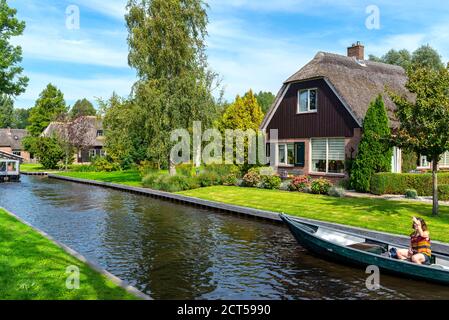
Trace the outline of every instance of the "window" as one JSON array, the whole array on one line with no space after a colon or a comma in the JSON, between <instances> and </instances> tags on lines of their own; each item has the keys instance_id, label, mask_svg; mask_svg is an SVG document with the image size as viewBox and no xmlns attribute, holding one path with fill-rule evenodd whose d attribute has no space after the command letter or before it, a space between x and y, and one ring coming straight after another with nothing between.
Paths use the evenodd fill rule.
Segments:
<instances>
[{"instance_id":1,"label":"window","mask_svg":"<svg viewBox=\"0 0 449 320\"><path fill-rule=\"evenodd\" d=\"M103 130L97 130L97 132L96 136L98 137L102 137L104 135Z\"/></svg>"},{"instance_id":2,"label":"window","mask_svg":"<svg viewBox=\"0 0 449 320\"><path fill-rule=\"evenodd\" d=\"M331 138L327 139L312 139L311 147L312 149L311 155L312 157L312 172L321 173L344 174L345 166L345 142L344 138Z\"/></svg>"},{"instance_id":3,"label":"window","mask_svg":"<svg viewBox=\"0 0 449 320\"><path fill-rule=\"evenodd\" d=\"M439 164L440 167L449 167L449 152L445 152L441 157ZM431 163L433 162L428 160L426 156L420 156L420 161L419 166L423 168L431 168Z\"/></svg>"},{"instance_id":4,"label":"window","mask_svg":"<svg viewBox=\"0 0 449 320\"><path fill-rule=\"evenodd\" d=\"M278 160L279 164L284 165L289 165L293 166L295 163L295 144L291 143L287 144L279 144L278 147L278 152L279 156Z\"/></svg>"},{"instance_id":5,"label":"window","mask_svg":"<svg viewBox=\"0 0 449 320\"><path fill-rule=\"evenodd\" d=\"M278 150L279 158L278 157L279 164L286 164L285 146L286 145L282 144L278 146Z\"/></svg>"},{"instance_id":6,"label":"window","mask_svg":"<svg viewBox=\"0 0 449 320\"><path fill-rule=\"evenodd\" d=\"M21 151L19 150L15 150L14 152L13 150L13 154L17 156L21 156Z\"/></svg>"},{"instance_id":7,"label":"window","mask_svg":"<svg viewBox=\"0 0 449 320\"><path fill-rule=\"evenodd\" d=\"M298 113L316 112L317 110L317 89L308 89L306 90L300 90L298 93Z\"/></svg>"},{"instance_id":8,"label":"window","mask_svg":"<svg viewBox=\"0 0 449 320\"><path fill-rule=\"evenodd\" d=\"M91 158L96 156L97 155L96 150L97 149L90 149L89 152L89 157Z\"/></svg>"}]
</instances>

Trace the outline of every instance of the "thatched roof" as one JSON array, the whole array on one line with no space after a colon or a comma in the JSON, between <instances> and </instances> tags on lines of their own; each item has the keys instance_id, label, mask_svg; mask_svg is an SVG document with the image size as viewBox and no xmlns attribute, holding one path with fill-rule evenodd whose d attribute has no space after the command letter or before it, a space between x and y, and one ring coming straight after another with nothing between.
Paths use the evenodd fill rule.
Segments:
<instances>
[{"instance_id":1,"label":"thatched roof","mask_svg":"<svg viewBox=\"0 0 449 320\"><path fill-rule=\"evenodd\" d=\"M14 150L22 150L22 146L21 142L23 138L27 136L28 134L27 130L19 129L11 129L7 128L9 129L0 129L0 147L9 147Z\"/></svg>"},{"instance_id":2,"label":"thatched roof","mask_svg":"<svg viewBox=\"0 0 449 320\"><path fill-rule=\"evenodd\" d=\"M83 131L85 132L79 132L85 135L84 143L92 147L104 147L104 136L97 137L97 130L103 130L102 119L95 116L83 116L85 117L80 117L69 123L57 122L51 122L41 135L45 137L50 137L65 132L65 128L68 124L75 125L74 129Z\"/></svg>"},{"instance_id":3,"label":"thatched roof","mask_svg":"<svg viewBox=\"0 0 449 320\"><path fill-rule=\"evenodd\" d=\"M309 63L285 81L284 87L291 83L319 78L323 78L328 81L336 93L359 123L362 123L370 103L379 94L383 95L387 110L389 110L390 117L394 122L393 111L396 108L394 104L385 92L386 87L402 95L412 97L405 87L407 80L407 75L402 67L381 63L369 61L360 61L354 58L331 53L319 52ZM267 114L264 122L270 118L270 114L275 111L276 101Z\"/></svg>"}]
</instances>

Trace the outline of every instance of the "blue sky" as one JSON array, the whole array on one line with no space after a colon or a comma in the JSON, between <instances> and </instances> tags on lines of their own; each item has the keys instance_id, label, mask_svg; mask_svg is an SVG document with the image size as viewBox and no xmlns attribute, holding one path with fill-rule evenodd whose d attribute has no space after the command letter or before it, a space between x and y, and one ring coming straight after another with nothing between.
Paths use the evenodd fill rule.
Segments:
<instances>
[{"instance_id":1,"label":"blue sky","mask_svg":"<svg viewBox=\"0 0 449 320\"><path fill-rule=\"evenodd\" d=\"M449 61L449 3L445 0L414 1L314 0L209 0L208 55L211 68L220 75L226 99L230 100L249 89L277 92L282 82L306 63L319 51L324 51L345 54L347 46L356 41L362 41L366 47L366 53L380 55L392 48L413 50L423 44L430 44L442 54L444 61ZM18 9L18 16L28 24L24 35L15 39L14 43L21 45L24 51L24 72L31 80L26 93L16 99L16 107L32 107L42 89L50 82L59 87L64 93L68 103L73 104L77 99L85 97L93 101L97 98L108 98L114 91L123 96L129 95L131 87L135 80L135 72L127 66L127 32L124 20L126 0L9 0L9 4ZM66 8L70 5L77 5L80 11L80 30L70 30L66 28ZM380 15L380 29L368 29L365 23L369 15L366 8L371 5L378 6Z\"/></svg>"}]
</instances>

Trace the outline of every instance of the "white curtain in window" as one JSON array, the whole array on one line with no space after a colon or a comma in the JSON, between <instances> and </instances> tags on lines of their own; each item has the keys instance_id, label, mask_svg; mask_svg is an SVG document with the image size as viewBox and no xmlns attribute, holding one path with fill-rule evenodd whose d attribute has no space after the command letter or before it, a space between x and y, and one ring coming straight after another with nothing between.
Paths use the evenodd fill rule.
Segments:
<instances>
[{"instance_id":1,"label":"white curtain in window","mask_svg":"<svg viewBox=\"0 0 449 320\"><path fill-rule=\"evenodd\" d=\"M345 140L340 138L330 138L332 139L328 139L329 147L329 151L328 160L343 161L345 161Z\"/></svg>"},{"instance_id":2,"label":"white curtain in window","mask_svg":"<svg viewBox=\"0 0 449 320\"><path fill-rule=\"evenodd\" d=\"M312 160L326 160L327 146L327 139L312 139Z\"/></svg>"}]
</instances>

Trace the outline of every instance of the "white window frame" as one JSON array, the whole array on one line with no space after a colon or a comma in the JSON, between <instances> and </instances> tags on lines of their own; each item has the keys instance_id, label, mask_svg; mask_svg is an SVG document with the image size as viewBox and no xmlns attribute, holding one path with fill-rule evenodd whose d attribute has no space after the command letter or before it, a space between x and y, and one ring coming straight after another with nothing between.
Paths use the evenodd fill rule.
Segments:
<instances>
[{"instance_id":1,"label":"white window frame","mask_svg":"<svg viewBox=\"0 0 449 320\"><path fill-rule=\"evenodd\" d=\"M432 161L429 161L426 156L422 156L422 154L419 158L419 165L418 169L432 169ZM449 163L444 163L446 156L446 160L448 160L449 158L449 152L445 152L447 153L443 154L441 159L438 165L439 168L449 168Z\"/></svg>"},{"instance_id":2,"label":"white window frame","mask_svg":"<svg viewBox=\"0 0 449 320\"><path fill-rule=\"evenodd\" d=\"M294 167L295 166L294 162L293 164L289 164L288 161L288 145L293 145L293 149L294 155L295 157L295 150L294 143L278 143L277 148L277 162L278 166L290 167ZM284 146L284 156L285 162L280 162L279 154L280 152L280 146Z\"/></svg>"},{"instance_id":3,"label":"white window frame","mask_svg":"<svg viewBox=\"0 0 449 320\"><path fill-rule=\"evenodd\" d=\"M309 155L310 173L313 174L320 175L339 176L343 176L347 175L343 172L344 173L330 173L329 170L329 140L332 139L341 139L345 141L345 147L346 145L346 139L342 137L330 137L332 138L312 138L310 139L309 148ZM322 172L314 171L313 164L313 139L318 140L326 140L326 160L325 158L326 164L326 172ZM346 154L346 149L345 152Z\"/></svg>"},{"instance_id":4,"label":"white window frame","mask_svg":"<svg viewBox=\"0 0 449 320\"><path fill-rule=\"evenodd\" d=\"M317 113L318 111L318 88L312 88L308 89L302 89L298 90L297 95L297 114ZM300 94L307 91L308 95L307 111L301 111L300 106L301 101L300 100ZM315 91L316 93L315 102L316 108L313 110L310 109L310 100L311 102L310 95L310 91Z\"/></svg>"}]
</instances>

